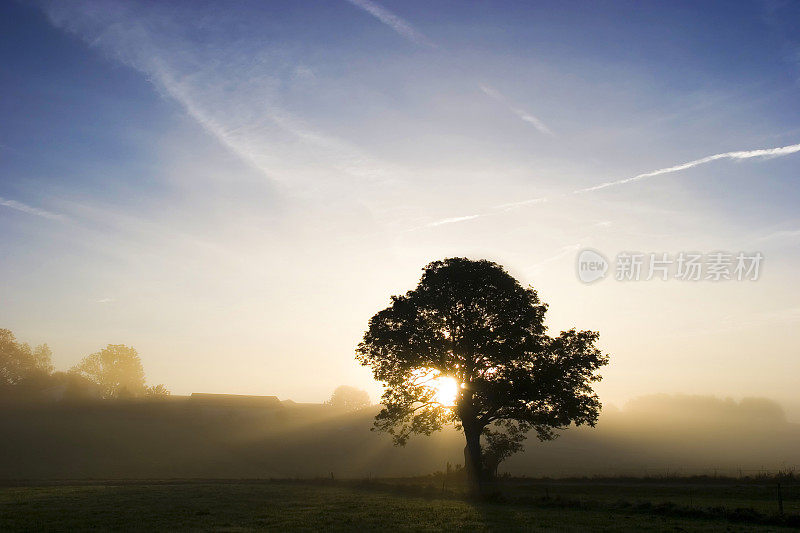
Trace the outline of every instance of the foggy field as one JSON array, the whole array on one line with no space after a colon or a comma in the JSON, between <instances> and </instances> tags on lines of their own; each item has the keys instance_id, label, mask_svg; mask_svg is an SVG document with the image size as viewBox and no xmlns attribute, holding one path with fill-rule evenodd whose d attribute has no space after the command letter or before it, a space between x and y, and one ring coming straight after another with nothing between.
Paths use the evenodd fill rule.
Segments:
<instances>
[{"instance_id":1,"label":"foggy field","mask_svg":"<svg viewBox=\"0 0 800 533\"><path fill-rule=\"evenodd\" d=\"M509 460L509 470L518 476L488 487L502 498L484 504L464 499L463 469L444 474L448 462L455 466L463 452L462 436L451 429L395 449L387 439L369 431L375 408L346 413L322 406L281 405L274 408L213 408L175 397L169 400L8 407L0 412L0 424L7 430L0 447L0 513L0 530L144 529L148 530L353 529L399 528L437 530L465 529L616 530L776 530L778 508L776 471L796 461L797 426L774 414L770 405L716 402L695 398L645 399L623 411L609 410L594 432L571 430L552 443L531 442L527 451ZM780 479L785 514L795 520L800 512L800 484L791 466ZM674 477L675 465L684 465L683 475L709 473L704 477ZM294 479L298 481L228 481L254 478ZM768 476L754 468L759 462L773 468ZM693 414L678 424L673 411ZM686 435L704 435L701 443L692 442ZM205 479L201 481L150 481L157 480Z\"/></svg>"},{"instance_id":2,"label":"foggy field","mask_svg":"<svg viewBox=\"0 0 800 533\"><path fill-rule=\"evenodd\" d=\"M83 404L8 406L0 411L0 424L6 431L0 443L0 479L237 479L250 478L271 479L327 477L332 471L337 478L412 477L445 470L447 463L463 463L463 435L451 429L412 441L398 449L384 436L370 430L377 407L347 413L322 406L282 406L274 409L202 407L175 396L171 400L135 402L97 402ZM531 438L525 451L510 458L501 469L515 476L563 478L622 475L635 478L668 474L699 474L755 477L764 471L773 472L800 464L796 443L800 440L800 425L785 421L778 407L768 402L729 402L699 397L653 397L631 402L625 410L606 409L595 429L578 428L567 431L555 441L542 444Z\"/></svg>"},{"instance_id":3,"label":"foggy field","mask_svg":"<svg viewBox=\"0 0 800 533\"><path fill-rule=\"evenodd\" d=\"M730 522L724 520L660 515L640 509L621 510L616 508L581 509L542 504L477 503L466 500L441 498L437 495L404 495L377 488L362 488L337 485L266 482L134 483L14 487L0 489L0 530L85 530L90 529L119 530L257 530L318 529L504 530L621 531L625 530L684 531L774 531L780 528ZM653 489L648 487L634 489L642 497ZM605 490L593 490L592 497L596 497Z\"/></svg>"}]
</instances>

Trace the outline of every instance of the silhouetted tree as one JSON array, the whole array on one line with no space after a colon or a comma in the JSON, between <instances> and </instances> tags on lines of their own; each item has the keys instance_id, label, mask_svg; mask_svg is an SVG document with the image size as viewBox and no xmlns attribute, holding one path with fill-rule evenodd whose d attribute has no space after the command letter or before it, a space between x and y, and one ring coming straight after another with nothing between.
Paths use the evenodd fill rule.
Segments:
<instances>
[{"instance_id":1,"label":"silhouetted tree","mask_svg":"<svg viewBox=\"0 0 800 533\"><path fill-rule=\"evenodd\" d=\"M143 367L138 354L134 348L123 345L109 345L105 348L86 357L69 371L89 379L101 389L101 398L117 398L139 396L143 395L145 391L145 381Z\"/></svg>"},{"instance_id":2,"label":"silhouetted tree","mask_svg":"<svg viewBox=\"0 0 800 533\"><path fill-rule=\"evenodd\" d=\"M465 432L465 467L474 488L479 488L489 459L481 454L481 434L488 441L493 463L522 448L520 436L533 429L540 440L550 440L572 423L594 425L602 407L590 384L601 379L595 372L609 360L595 346L597 332L568 330L555 337L547 336L544 321L546 308L532 288L524 288L498 264L484 260L451 258L427 264L418 286L404 295L392 297L390 306L373 316L357 352L357 361L372 368L375 378L386 385L382 398L383 408L375 420L376 429L390 433L397 445L403 445L412 433L430 435L450 421ZM438 403L435 382L443 376L454 378L460 384L453 408ZM504 431L507 437L495 436L496 431Z\"/></svg>"},{"instance_id":3,"label":"silhouetted tree","mask_svg":"<svg viewBox=\"0 0 800 533\"><path fill-rule=\"evenodd\" d=\"M351 386L341 385L335 389L331 397L326 404L336 408L348 410L348 411L357 410L371 405L369 394L365 391Z\"/></svg>"}]
</instances>

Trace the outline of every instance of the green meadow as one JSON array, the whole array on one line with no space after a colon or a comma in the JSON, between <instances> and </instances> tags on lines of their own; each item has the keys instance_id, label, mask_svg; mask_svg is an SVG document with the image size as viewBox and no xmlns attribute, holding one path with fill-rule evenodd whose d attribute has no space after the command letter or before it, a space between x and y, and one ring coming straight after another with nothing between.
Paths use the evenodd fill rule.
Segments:
<instances>
[{"instance_id":1,"label":"green meadow","mask_svg":"<svg viewBox=\"0 0 800 533\"><path fill-rule=\"evenodd\" d=\"M423 485L403 486L396 483L254 481L154 482L150 481L18 486L0 488L0 531L156 530L167 531L209 530L213 531L294 530L384 530L435 531L465 530L474 531L643 531L777 531L786 529L777 523L766 524L747 519L746 515L730 517L689 513L683 508L654 504L642 505L644 501L658 501L667 495L654 484L629 485L627 493L622 484L612 491L606 486L588 482L582 488L561 486L551 497L524 497L525 491L540 491L542 484L510 487L520 497L498 497L496 501L474 501ZM629 497L639 495L626 505L609 499ZM711 501L706 494L706 502L698 495L697 509ZM575 499L579 494L592 499ZM608 494L605 502L599 497Z\"/></svg>"}]
</instances>

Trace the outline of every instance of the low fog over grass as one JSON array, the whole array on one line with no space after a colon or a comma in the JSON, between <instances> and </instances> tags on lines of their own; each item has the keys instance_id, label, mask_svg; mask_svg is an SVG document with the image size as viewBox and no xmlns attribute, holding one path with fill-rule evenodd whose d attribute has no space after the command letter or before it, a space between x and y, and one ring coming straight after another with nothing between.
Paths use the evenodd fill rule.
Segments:
<instances>
[{"instance_id":1,"label":"low fog over grass","mask_svg":"<svg viewBox=\"0 0 800 533\"><path fill-rule=\"evenodd\" d=\"M463 462L463 436L451 428L427 438L413 438L405 448L393 447L389 436L370 431L377 406L350 411L329 405L271 401L235 402L182 397L166 397L153 399L92 401L7 405L0 412L4 436L0 444L0 471L4 479L59 478L160 478L205 477L215 478L360 477L424 475ZM517 475L550 476L713 474L738 476L787 469L800 462L800 424L787 422L781 406L767 399L755 398L736 401L704 396L653 395L632 400L621 408L606 407L595 430L572 428L555 441L543 443L529 438L525 452L511 458L499 468Z\"/></svg>"}]
</instances>

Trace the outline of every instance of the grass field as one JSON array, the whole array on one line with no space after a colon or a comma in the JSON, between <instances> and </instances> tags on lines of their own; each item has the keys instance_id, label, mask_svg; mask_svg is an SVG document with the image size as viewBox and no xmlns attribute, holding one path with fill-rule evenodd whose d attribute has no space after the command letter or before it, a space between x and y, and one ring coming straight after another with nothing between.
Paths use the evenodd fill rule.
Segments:
<instances>
[{"instance_id":1,"label":"grass field","mask_svg":"<svg viewBox=\"0 0 800 533\"><path fill-rule=\"evenodd\" d=\"M669 482L647 481L616 481L610 480L588 481L583 480L573 481L553 480L555 481L540 481L520 482L508 489L513 493L555 498L559 497L574 500L588 500L609 503L620 501L636 502L647 501L655 505L669 503L691 508L703 508L726 507L731 509L742 508L749 508L765 514L778 513L777 483L752 483L727 480L719 482L708 480L695 482L675 480ZM800 483L782 483L781 494L783 509L786 514L800 514Z\"/></svg>"},{"instance_id":2,"label":"grass field","mask_svg":"<svg viewBox=\"0 0 800 533\"><path fill-rule=\"evenodd\" d=\"M0 488L0 531L137 530L211 530L224 531L271 530L390 529L435 531L439 530L618 531L777 531L783 528L705 518L661 515L639 509L561 507L554 505L473 502L459 498L402 494L377 487L362 488L341 483L255 482L160 482L68 484ZM646 492L640 488L637 493L643 498Z\"/></svg>"}]
</instances>

